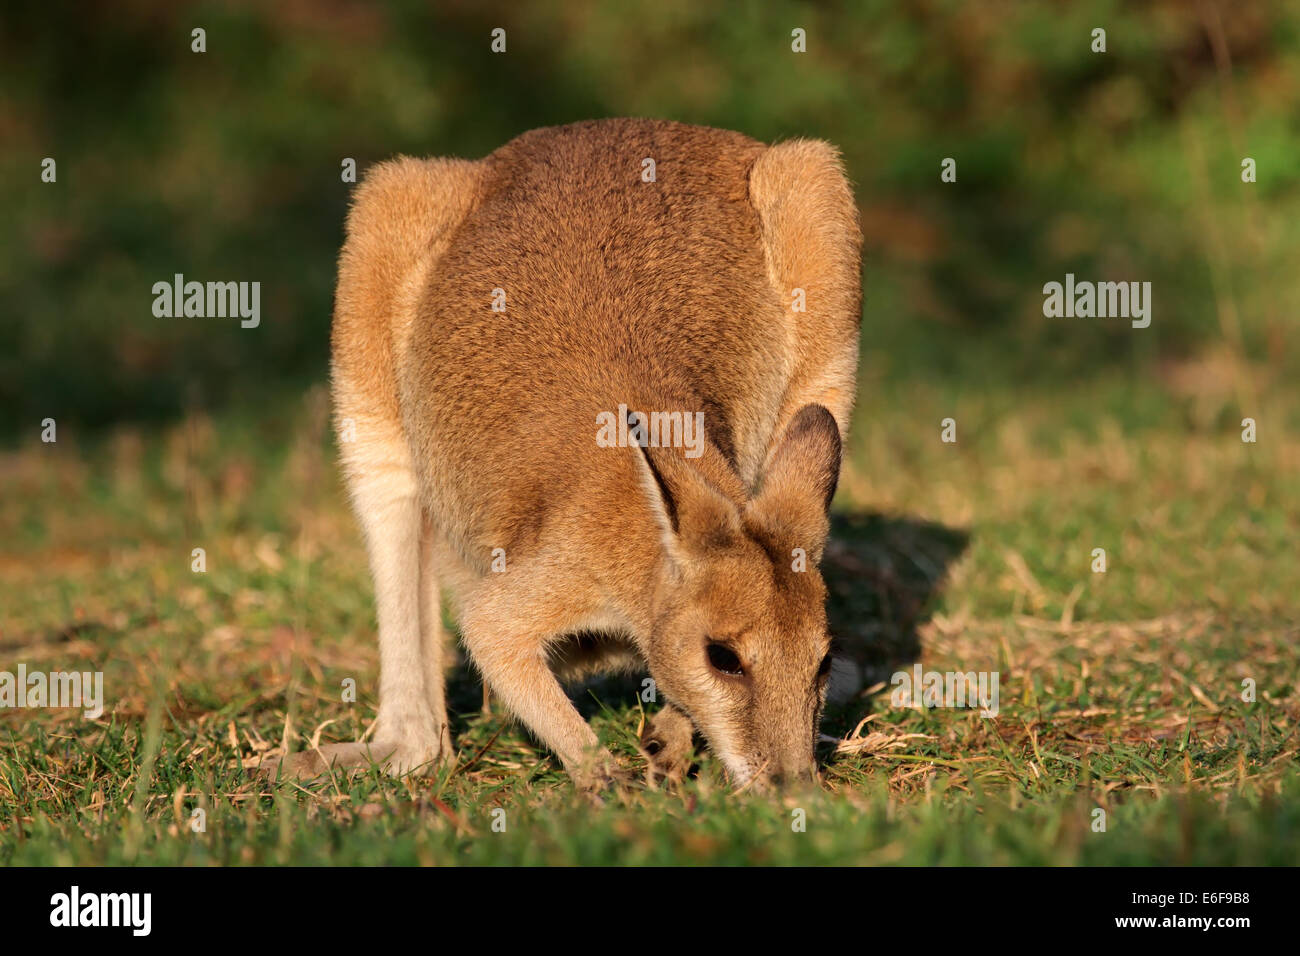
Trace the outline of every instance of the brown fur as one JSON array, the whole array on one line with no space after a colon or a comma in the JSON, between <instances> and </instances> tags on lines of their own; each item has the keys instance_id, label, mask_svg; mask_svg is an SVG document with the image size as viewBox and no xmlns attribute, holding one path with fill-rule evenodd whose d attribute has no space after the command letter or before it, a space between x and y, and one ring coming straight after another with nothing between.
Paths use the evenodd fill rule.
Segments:
<instances>
[{"instance_id":1,"label":"brown fur","mask_svg":"<svg viewBox=\"0 0 1300 956\"><path fill-rule=\"evenodd\" d=\"M375 168L357 192L341 259L333 341L333 383L338 423L355 425L357 441L341 445L344 466L369 543L379 608L381 656L380 714L371 753L354 746L331 754L344 763L380 755L398 770L449 756L435 597L448 588L469 652L493 689L583 784L600 785L614 766L552 676L645 660L667 705L645 733L664 776L679 773L692 726L702 732L737 780L806 775L826 683L817 670L827 650L823 584L816 568L854 395L860 286L857 212L833 147L812 140L767 147L737 133L651 120L607 120L527 132L479 162L400 159ZM676 449L597 446L597 415L620 406L639 411L703 411L708 443L696 460ZM744 663L744 676L722 675L707 662L706 642L725 643ZM609 635L584 647L558 642L580 632ZM807 291L807 312L789 307L795 286ZM795 547L810 555L806 573L791 570ZM640 181L645 156L656 160L656 182ZM506 291L506 312L490 308L497 287ZM492 570L494 549L504 549L505 571Z\"/></svg>"}]
</instances>

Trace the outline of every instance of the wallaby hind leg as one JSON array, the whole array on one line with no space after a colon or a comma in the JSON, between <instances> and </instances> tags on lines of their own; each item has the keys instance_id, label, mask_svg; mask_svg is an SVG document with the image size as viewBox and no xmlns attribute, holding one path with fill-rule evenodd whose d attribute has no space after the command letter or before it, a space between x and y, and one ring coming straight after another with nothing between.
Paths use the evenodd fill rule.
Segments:
<instances>
[{"instance_id":1,"label":"wallaby hind leg","mask_svg":"<svg viewBox=\"0 0 1300 956\"><path fill-rule=\"evenodd\" d=\"M314 775L329 766L359 766L373 759L395 772L432 764L451 755L441 671L442 650L437 581L424 532L408 444L402 428L398 391L398 357L403 355L414 325L424 283L449 245L451 236L477 200L481 164L461 160L401 158L373 166L355 192L340 260L331 343L331 380L343 470L366 541L378 613L380 653L379 712L373 744L336 744L290 759L286 770Z\"/></svg>"},{"instance_id":2,"label":"wallaby hind leg","mask_svg":"<svg viewBox=\"0 0 1300 956\"><path fill-rule=\"evenodd\" d=\"M283 772L290 776L315 776L331 765L343 769L379 762L392 774L429 770L451 754L440 672L441 648L431 663L424 631L442 631L436 615L436 589L431 567L422 581L422 517L406 445L395 425L354 414L356 440L343 445L343 457L354 506L364 533L375 592L380 646L379 710L373 742L331 745L285 758ZM437 671L439 680L429 687L430 668Z\"/></svg>"},{"instance_id":3,"label":"wallaby hind leg","mask_svg":"<svg viewBox=\"0 0 1300 956\"><path fill-rule=\"evenodd\" d=\"M436 550L431 526L426 516L423 522L419 550L421 648L425 678L425 691L429 711L439 729L439 743L440 757L446 757L453 752L446 710L444 659L447 635L442 623L441 594L435 561Z\"/></svg>"}]
</instances>

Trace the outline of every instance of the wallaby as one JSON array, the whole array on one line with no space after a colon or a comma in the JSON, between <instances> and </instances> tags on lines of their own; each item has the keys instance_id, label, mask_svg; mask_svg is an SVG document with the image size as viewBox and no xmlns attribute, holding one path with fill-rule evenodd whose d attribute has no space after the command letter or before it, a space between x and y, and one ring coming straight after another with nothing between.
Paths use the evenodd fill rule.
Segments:
<instances>
[{"instance_id":1,"label":"wallaby","mask_svg":"<svg viewBox=\"0 0 1300 956\"><path fill-rule=\"evenodd\" d=\"M809 777L831 661L819 564L855 391L860 300L860 235L855 204L835 148L821 141L796 140L769 147L738 133L653 120L613 119L530 131L479 161L399 158L373 167L355 194L340 262L332 342L332 385L344 475L365 537L376 594L380 653L379 709L372 742L330 745L288 757L285 771L299 776L376 760L395 773L431 767L453 755L445 703L440 592L447 590L469 654L493 693L560 761L580 788L600 788L623 775L559 683L602 670L648 668L662 707L643 728L642 744L656 779L681 777L698 730L738 787ZM689 434L702 412L703 435Z\"/></svg>"}]
</instances>

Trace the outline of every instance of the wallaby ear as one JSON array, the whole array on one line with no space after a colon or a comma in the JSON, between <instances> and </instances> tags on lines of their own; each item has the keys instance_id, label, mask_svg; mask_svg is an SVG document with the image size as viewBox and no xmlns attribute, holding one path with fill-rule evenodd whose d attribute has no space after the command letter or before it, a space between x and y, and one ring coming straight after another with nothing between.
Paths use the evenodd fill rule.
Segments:
<instances>
[{"instance_id":1,"label":"wallaby ear","mask_svg":"<svg viewBox=\"0 0 1300 956\"><path fill-rule=\"evenodd\" d=\"M655 447L631 441L636 448L641 488L657 520L664 549L674 565L682 569L711 548L723 546L741 534L740 510L676 449L669 447ZM629 427L635 426L634 412L629 417Z\"/></svg>"},{"instance_id":2,"label":"wallaby ear","mask_svg":"<svg viewBox=\"0 0 1300 956\"><path fill-rule=\"evenodd\" d=\"M811 404L803 407L793 417L769 453L758 492L746 508L746 518L766 530L766 534L784 549L803 548L815 562L820 559L829 530L828 510L838 482L842 451L839 427L833 415L822 405Z\"/></svg>"}]
</instances>

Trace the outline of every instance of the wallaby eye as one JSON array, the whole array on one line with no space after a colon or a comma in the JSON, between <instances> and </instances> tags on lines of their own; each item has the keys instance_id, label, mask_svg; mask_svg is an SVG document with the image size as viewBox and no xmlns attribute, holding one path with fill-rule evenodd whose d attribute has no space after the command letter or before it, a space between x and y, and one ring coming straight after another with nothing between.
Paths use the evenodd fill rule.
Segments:
<instances>
[{"instance_id":1,"label":"wallaby eye","mask_svg":"<svg viewBox=\"0 0 1300 956\"><path fill-rule=\"evenodd\" d=\"M820 662L818 670L818 678L824 678L830 673L832 665L832 653L827 653Z\"/></svg>"},{"instance_id":2,"label":"wallaby eye","mask_svg":"<svg viewBox=\"0 0 1300 956\"><path fill-rule=\"evenodd\" d=\"M719 672L732 676L742 676L744 672L740 659L732 650L722 644L710 642L707 646L707 654L710 665Z\"/></svg>"}]
</instances>

